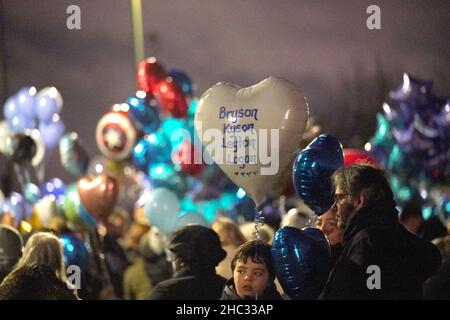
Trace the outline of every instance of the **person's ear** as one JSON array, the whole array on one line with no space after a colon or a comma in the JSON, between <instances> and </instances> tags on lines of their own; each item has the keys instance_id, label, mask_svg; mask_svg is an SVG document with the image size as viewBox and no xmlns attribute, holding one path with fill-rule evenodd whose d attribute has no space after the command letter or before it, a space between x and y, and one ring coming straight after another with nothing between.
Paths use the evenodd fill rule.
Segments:
<instances>
[{"instance_id":1,"label":"person's ear","mask_svg":"<svg viewBox=\"0 0 450 320\"><path fill-rule=\"evenodd\" d=\"M358 195L357 200L356 209L358 210L365 206L366 202L366 198L364 194L364 193L361 192L359 196Z\"/></svg>"}]
</instances>

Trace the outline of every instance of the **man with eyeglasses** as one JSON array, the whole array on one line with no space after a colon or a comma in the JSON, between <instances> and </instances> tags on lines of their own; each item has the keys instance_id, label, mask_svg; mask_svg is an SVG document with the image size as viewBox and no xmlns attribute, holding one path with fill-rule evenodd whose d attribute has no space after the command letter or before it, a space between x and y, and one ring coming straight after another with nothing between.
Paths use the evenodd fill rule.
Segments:
<instances>
[{"instance_id":1,"label":"man with eyeglasses","mask_svg":"<svg viewBox=\"0 0 450 320\"><path fill-rule=\"evenodd\" d=\"M338 226L344 229L342 254L338 259L319 299L422 299L422 288L424 281L436 272L440 264L440 255L438 249L431 243L420 239L407 231L398 221L398 213L391 189L385 175L384 171L373 166L360 164L338 169L332 177L335 190L335 202L332 208L337 211Z\"/></svg>"}]
</instances>

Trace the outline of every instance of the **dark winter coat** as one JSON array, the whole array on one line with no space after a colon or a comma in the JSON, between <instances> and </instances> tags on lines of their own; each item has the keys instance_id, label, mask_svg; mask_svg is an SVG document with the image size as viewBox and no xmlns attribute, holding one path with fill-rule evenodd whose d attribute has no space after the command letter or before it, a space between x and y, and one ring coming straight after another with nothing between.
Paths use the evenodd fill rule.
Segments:
<instances>
[{"instance_id":1,"label":"dark winter coat","mask_svg":"<svg viewBox=\"0 0 450 320\"><path fill-rule=\"evenodd\" d=\"M198 271L187 268L184 268L175 273L173 278L159 283L152 291L150 295L150 300L218 300L221 296L226 280L215 273L214 268L208 272L204 271Z\"/></svg>"},{"instance_id":2,"label":"dark winter coat","mask_svg":"<svg viewBox=\"0 0 450 320\"><path fill-rule=\"evenodd\" d=\"M436 273L441 263L440 254L436 246L409 233L398 221L398 213L395 207L395 201L373 207L365 207L358 211L344 230L342 253L331 272L327 283L319 299L422 299L422 286L426 279ZM373 265L378 266L380 271L380 289L376 289L377 285L376 277L377 271L368 267Z\"/></svg>"},{"instance_id":3,"label":"dark winter coat","mask_svg":"<svg viewBox=\"0 0 450 320\"><path fill-rule=\"evenodd\" d=\"M50 269L48 267L40 266L38 267L24 267L18 270L10 277L5 278L0 287L0 300L75 300L77 299L74 293L64 282L57 278L56 274Z\"/></svg>"}]
</instances>

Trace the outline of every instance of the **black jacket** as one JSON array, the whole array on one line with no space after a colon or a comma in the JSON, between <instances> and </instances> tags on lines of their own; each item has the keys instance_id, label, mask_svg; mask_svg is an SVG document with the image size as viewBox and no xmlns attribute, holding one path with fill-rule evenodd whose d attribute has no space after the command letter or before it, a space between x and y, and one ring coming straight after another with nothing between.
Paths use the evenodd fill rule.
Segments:
<instances>
[{"instance_id":1,"label":"black jacket","mask_svg":"<svg viewBox=\"0 0 450 320\"><path fill-rule=\"evenodd\" d=\"M237 293L234 286L234 279L232 278L227 281L227 282L223 290L222 296L220 300L243 300ZM272 284L272 285L268 287L260 297L258 297L258 300L283 300L281 296L277 290L275 284Z\"/></svg>"},{"instance_id":2,"label":"black jacket","mask_svg":"<svg viewBox=\"0 0 450 320\"><path fill-rule=\"evenodd\" d=\"M389 203L381 204L374 207L365 207L358 211L344 230L342 253L331 272L327 283L319 299L422 299L422 286L425 280L437 271L441 263L440 254L436 246L409 233L398 221L398 213L395 207L395 201ZM379 266L381 289L369 289L368 284L374 284L375 271L367 268L372 265Z\"/></svg>"},{"instance_id":3,"label":"black jacket","mask_svg":"<svg viewBox=\"0 0 450 320\"><path fill-rule=\"evenodd\" d=\"M150 295L150 300L219 300L226 281L225 279L216 274L214 269L208 272L196 271L188 268L184 268L175 273L173 278L159 283L152 291Z\"/></svg>"},{"instance_id":4,"label":"black jacket","mask_svg":"<svg viewBox=\"0 0 450 320\"><path fill-rule=\"evenodd\" d=\"M38 267L25 267L19 270L12 276L4 279L0 286L0 300L75 300L77 299L72 290L69 289L64 282L57 278L55 273L54 273L47 267L42 266Z\"/></svg>"}]
</instances>

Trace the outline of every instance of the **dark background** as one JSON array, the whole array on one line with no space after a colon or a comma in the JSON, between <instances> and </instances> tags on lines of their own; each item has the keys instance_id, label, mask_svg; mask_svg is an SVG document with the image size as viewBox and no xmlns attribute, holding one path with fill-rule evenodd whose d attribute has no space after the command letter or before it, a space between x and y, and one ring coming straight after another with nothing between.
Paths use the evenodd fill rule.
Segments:
<instances>
[{"instance_id":1,"label":"dark background","mask_svg":"<svg viewBox=\"0 0 450 320\"><path fill-rule=\"evenodd\" d=\"M244 86L252 85L271 75L281 76L299 84L308 98L313 116L317 117L326 132L336 135L346 147L361 147L374 132L376 124L375 115L390 90L400 84L404 70L416 77L434 79L436 94L449 95L450 47L450 0L410 1L360 1L214 0L143 0L143 14L146 56L156 56L167 69L181 69L188 73L196 84L198 97L207 88L222 80ZM59 89L64 99L62 117L68 131L77 131L86 143L91 157L99 153L95 141L95 128L100 117L113 103L124 102L135 90L134 56L130 4L127 0L1 0L0 93L1 102L25 85L35 85L38 89L52 84ZM66 9L71 3L81 7L81 30L67 30L66 25ZM60 166L56 147L46 166L46 177L58 176L68 183L71 179ZM368 30L366 26L366 9L372 3L381 7L381 30Z\"/></svg>"}]
</instances>

